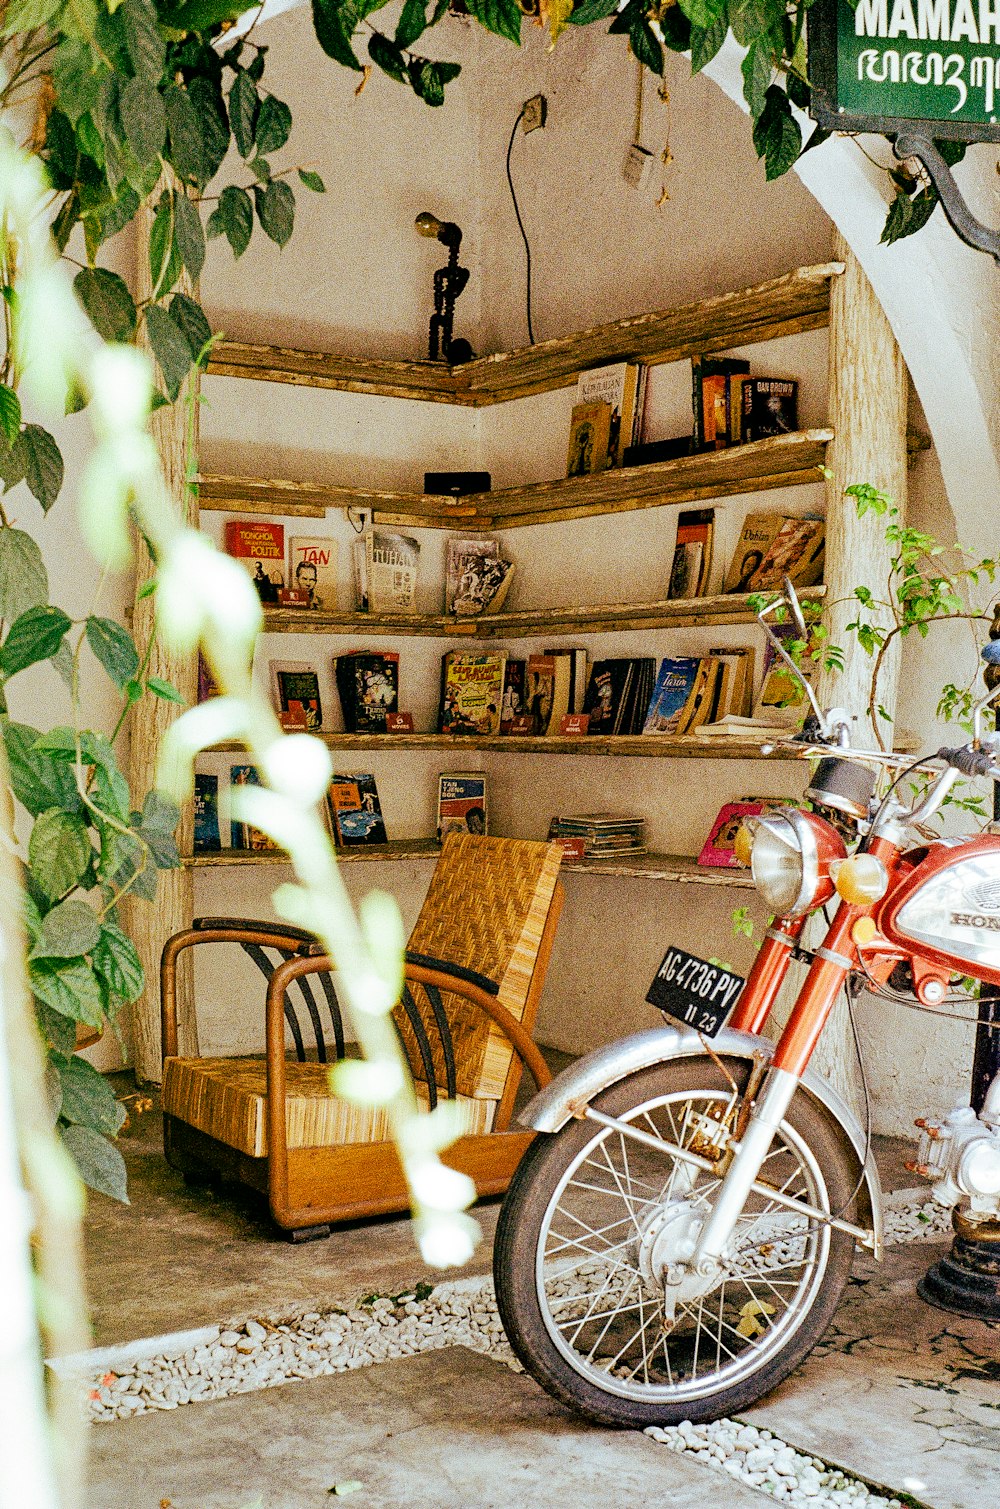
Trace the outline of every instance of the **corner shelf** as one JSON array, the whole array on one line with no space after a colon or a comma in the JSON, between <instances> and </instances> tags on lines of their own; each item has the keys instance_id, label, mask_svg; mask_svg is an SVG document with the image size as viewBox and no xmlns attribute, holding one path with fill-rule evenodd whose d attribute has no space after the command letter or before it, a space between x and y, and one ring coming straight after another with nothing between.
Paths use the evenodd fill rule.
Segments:
<instances>
[{"instance_id":1,"label":"corner shelf","mask_svg":"<svg viewBox=\"0 0 1000 1509\"><path fill-rule=\"evenodd\" d=\"M803 267L754 287L662 311L640 314L508 352L496 353L453 368L438 363L346 357L328 353L221 340L212 350L208 374L416 400L480 407L573 385L580 369L622 360L640 360L648 364L669 363L700 352L722 350L825 327L829 322L829 280L845 271L842 261Z\"/></svg>"},{"instance_id":2,"label":"corner shelf","mask_svg":"<svg viewBox=\"0 0 1000 1509\"><path fill-rule=\"evenodd\" d=\"M619 468L585 476L538 482L454 499L433 495L204 474L199 482L199 507L208 510L261 512L321 518L325 509L352 507L372 511L376 523L474 531L552 523L820 482L827 444L834 438L831 428L818 428L770 437L763 440L638 467Z\"/></svg>"},{"instance_id":3,"label":"corner shelf","mask_svg":"<svg viewBox=\"0 0 1000 1509\"><path fill-rule=\"evenodd\" d=\"M742 870L699 866L692 857L650 852L630 857L575 860L564 859L561 868L564 872L599 876L630 877L678 883L753 889L753 882L749 872ZM386 862L436 859L442 850L440 844L431 839L391 841L383 845L367 845L336 850L338 862ZM182 862L185 867L200 869L240 866L280 866L289 863L284 854L267 852L261 853L237 850L221 850L185 857Z\"/></svg>"},{"instance_id":4,"label":"corner shelf","mask_svg":"<svg viewBox=\"0 0 1000 1509\"><path fill-rule=\"evenodd\" d=\"M661 600L647 603L611 603L580 607L533 609L467 618L444 615L345 613L290 608L265 611L264 631L271 633L323 633L419 637L484 639L521 638L551 634L612 632L666 628L711 627L756 622L747 594L722 594L698 598ZM801 590L811 598L821 598L827 589L820 585Z\"/></svg>"}]
</instances>

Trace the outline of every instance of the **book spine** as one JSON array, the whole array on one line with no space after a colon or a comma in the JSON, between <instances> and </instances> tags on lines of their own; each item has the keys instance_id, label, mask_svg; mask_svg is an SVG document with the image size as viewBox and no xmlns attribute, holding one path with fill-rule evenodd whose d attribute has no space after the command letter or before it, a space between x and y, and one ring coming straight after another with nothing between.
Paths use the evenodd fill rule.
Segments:
<instances>
[{"instance_id":1,"label":"book spine","mask_svg":"<svg viewBox=\"0 0 1000 1509\"><path fill-rule=\"evenodd\" d=\"M702 393L702 359L698 357L692 357L692 400L693 422L692 434L693 440L693 449L697 452L703 450L705 444L703 418Z\"/></svg>"}]
</instances>

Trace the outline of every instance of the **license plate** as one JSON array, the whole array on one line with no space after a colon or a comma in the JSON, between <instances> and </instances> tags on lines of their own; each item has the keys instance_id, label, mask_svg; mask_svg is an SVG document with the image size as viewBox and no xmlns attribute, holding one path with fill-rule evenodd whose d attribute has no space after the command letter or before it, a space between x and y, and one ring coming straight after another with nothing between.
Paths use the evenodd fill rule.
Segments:
<instances>
[{"instance_id":1,"label":"license plate","mask_svg":"<svg viewBox=\"0 0 1000 1509\"><path fill-rule=\"evenodd\" d=\"M716 1035L745 982L743 978L725 969L672 946L667 952L647 993L646 1000L682 1024L708 1037Z\"/></svg>"}]
</instances>

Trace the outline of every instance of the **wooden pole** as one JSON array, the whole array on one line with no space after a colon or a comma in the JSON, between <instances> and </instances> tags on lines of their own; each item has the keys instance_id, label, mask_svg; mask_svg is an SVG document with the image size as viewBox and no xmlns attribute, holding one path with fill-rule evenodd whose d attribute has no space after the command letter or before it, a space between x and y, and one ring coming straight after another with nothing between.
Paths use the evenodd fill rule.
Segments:
<instances>
[{"instance_id":1,"label":"wooden pole","mask_svg":"<svg viewBox=\"0 0 1000 1509\"><path fill-rule=\"evenodd\" d=\"M845 706L855 717L851 742L873 748L876 739L868 714L873 660L844 629L858 615L855 587L867 586L877 598L884 598L891 569L891 551L885 539L886 519L870 511L859 519L854 499L844 496L847 486L868 482L888 493L899 509L899 523L905 520L907 483L907 421L908 377L903 359L885 314L858 261L839 233L835 235L834 257L846 264L843 276L832 281L829 337L829 387L830 421L835 437L828 449L827 523L826 618L833 644L846 648L845 671L821 676L819 692L821 704ZM841 1001L834 1012L814 1059L814 1067L850 1100L857 1101L858 1078L855 1049L845 1006ZM884 660L879 682L879 702L894 716L899 673L899 637ZM882 740L891 745L893 725L879 719Z\"/></svg>"},{"instance_id":2,"label":"wooden pole","mask_svg":"<svg viewBox=\"0 0 1000 1509\"><path fill-rule=\"evenodd\" d=\"M162 1075L158 981L160 955L167 937L191 924L193 912L193 877L189 866L161 873L155 903L137 900L128 904L128 925L146 974L146 989L132 1009L135 1067L139 1082L160 1082ZM176 403L158 409L149 423L171 497L188 524L198 526L198 500L186 485L190 450L197 462L199 435L199 374L193 369ZM139 807L146 792L155 787L157 754L164 734L179 712L177 707L159 698L146 695L132 716L130 770L133 801ZM197 667L195 657L179 657L156 640L148 672L172 682L190 705L197 700ZM198 1047L190 953L178 974L178 1022L180 1055L197 1055ZM139 590L154 569L142 542L138 544L133 633L141 651L154 627L153 597L138 597ZM152 294L148 250L154 195L139 216L138 285L141 298L148 299ZM176 838L181 855L193 852L193 804L187 801L183 808ZM195 292L185 278L179 285L184 292Z\"/></svg>"}]
</instances>

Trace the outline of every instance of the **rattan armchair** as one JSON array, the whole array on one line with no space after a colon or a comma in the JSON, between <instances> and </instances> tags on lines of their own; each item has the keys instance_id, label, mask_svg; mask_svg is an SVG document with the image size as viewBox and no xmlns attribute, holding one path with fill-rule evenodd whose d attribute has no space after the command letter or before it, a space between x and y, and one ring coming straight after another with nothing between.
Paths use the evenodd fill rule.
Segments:
<instances>
[{"instance_id":1,"label":"rattan armchair","mask_svg":"<svg viewBox=\"0 0 1000 1509\"><path fill-rule=\"evenodd\" d=\"M161 960L164 1137L167 1160L192 1180L233 1179L266 1193L274 1221L296 1239L322 1234L332 1223L405 1210L406 1186L382 1110L356 1107L329 1093L328 1061L346 1054L345 1031L329 959L311 935L279 923L205 917L167 941ZM531 1037L563 898L557 875L562 849L553 844L464 835L447 838L406 951L404 992L394 1014L420 1097L430 1110L444 1094L460 1104L468 1130L445 1154L446 1162L471 1175L481 1196L503 1193L532 1135L508 1130L523 1065L540 1087L551 1077ZM176 968L183 950L209 944L238 944L265 975L265 1057L181 1058L177 1056Z\"/></svg>"}]
</instances>

